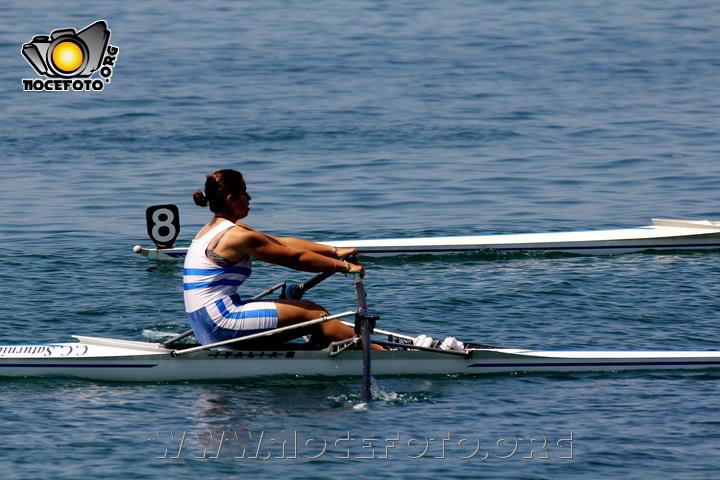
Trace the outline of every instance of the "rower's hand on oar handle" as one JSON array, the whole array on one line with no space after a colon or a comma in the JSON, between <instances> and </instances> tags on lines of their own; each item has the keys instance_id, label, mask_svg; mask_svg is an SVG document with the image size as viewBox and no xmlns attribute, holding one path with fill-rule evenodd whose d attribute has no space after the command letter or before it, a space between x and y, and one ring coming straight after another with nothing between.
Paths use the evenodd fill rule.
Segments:
<instances>
[{"instance_id":1,"label":"rower's hand on oar handle","mask_svg":"<svg viewBox=\"0 0 720 480\"><path fill-rule=\"evenodd\" d=\"M356 263L359 258L356 248L337 248L335 255L339 258L347 261L352 263Z\"/></svg>"},{"instance_id":2,"label":"rower's hand on oar handle","mask_svg":"<svg viewBox=\"0 0 720 480\"><path fill-rule=\"evenodd\" d=\"M346 264L350 267L346 273L354 276L355 275L360 275L361 279L365 274L363 265L358 263L348 263Z\"/></svg>"},{"instance_id":3,"label":"rower's hand on oar handle","mask_svg":"<svg viewBox=\"0 0 720 480\"><path fill-rule=\"evenodd\" d=\"M343 260L347 267L345 274L349 274L354 276L359 274L362 279L365 273L363 265L357 263L359 258L356 249L352 248L351 249L338 249L337 253L340 254L342 250L348 251L348 254Z\"/></svg>"}]
</instances>

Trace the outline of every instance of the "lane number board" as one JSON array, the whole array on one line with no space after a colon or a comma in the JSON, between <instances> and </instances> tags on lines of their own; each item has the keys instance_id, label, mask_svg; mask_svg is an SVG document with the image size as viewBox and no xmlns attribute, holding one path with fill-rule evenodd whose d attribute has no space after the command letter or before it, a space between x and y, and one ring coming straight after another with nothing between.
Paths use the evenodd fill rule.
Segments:
<instances>
[{"instance_id":1,"label":"lane number board","mask_svg":"<svg viewBox=\"0 0 720 480\"><path fill-rule=\"evenodd\" d=\"M165 249L171 249L180 232L179 211L176 205L165 205L151 206L146 211L147 228L148 234L151 239L158 248Z\"/></svg>"}]
</instances>

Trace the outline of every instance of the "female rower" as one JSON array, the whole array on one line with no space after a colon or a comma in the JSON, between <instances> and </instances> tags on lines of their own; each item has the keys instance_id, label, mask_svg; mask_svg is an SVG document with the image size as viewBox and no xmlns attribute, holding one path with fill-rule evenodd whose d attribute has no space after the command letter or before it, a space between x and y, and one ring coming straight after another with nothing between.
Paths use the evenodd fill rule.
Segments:
<instances>
[{"instance_id":1,"label":"female rower","mask_svg":"<svg viewBox=\"0 0 720 480\"><path fill-rule=\"evenodd\" d=\"M331 247L292 237L277 237L262 233L239 221L248 215L250 198L242 174L230 168L207 175L204 191L196 191L193 196L196 205L207 207L215 214L208 224L201 229L189 248L184 266L184 295L187 314L195 335L201 343L208 344L313 320L329 314L324 308L310 301L287 300L242 300L236 290L251 274L252 258L306 272L336 272L365 275L363 265L347 260L352 256L357 259L356 249ZM281 341L312 333L312 342L325 346L331 342L352 338L354 330L337 320L331 320L309 328L290 331ZM374 344L374 349L383 349Z\"/></svg>"}]
</instances>

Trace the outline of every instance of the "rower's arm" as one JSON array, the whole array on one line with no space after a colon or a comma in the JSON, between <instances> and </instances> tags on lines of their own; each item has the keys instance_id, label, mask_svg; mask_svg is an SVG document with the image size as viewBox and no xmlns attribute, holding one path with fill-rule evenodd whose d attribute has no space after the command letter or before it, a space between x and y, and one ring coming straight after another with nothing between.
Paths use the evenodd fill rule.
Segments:
<instances>
[{"instance_id":1,"label":"rower's arm","mask_svg":"<svg viewBox=\"0 0 720 480\"><path fill-rule=\"evenodd\" d=\"M327 257L336 256L340 258L344 258L354 254L357 258L357 251L354 249L338 249L337 253L332 251L334 247L294 237L282 237L266 234L258 231L241 222L236 223L247 230L259 233L264 236L270 241L288 248L295 249L307 250Z\"/></svg>"},{"instance_id":2,"label":"rower's arm","mask_svg":"<svg viewBox=\"0 0 720 480\"><path fill-rule=\"evenodd\" d=\"M250 255L264 262L276 264L296 270L310 272L322 272L365 273L362 265L349 263L331 258L332 254L332 247L322 245L299 239L290 238L287 244L283 243L288 239L284 237L277 238L254 230L248 230L232 229L226 237L230 237L225 247L233 250L236 258L241 258L246 255ZM316 245L323 248L318 252L302 247Z\"/></svg>"},{"instance_id":3,"label":"rower's arm","mask_svg":"<svg viewBox=\"0 0 720 480\"><path fill-rule=\"evenodd\" d=\"M308 250L310 251L327 257L333 255L333 247L331 246L325 245L302 239L291 237L279 237L267 236L271 239L288 248Z\"/></svg>"}]
</instances>

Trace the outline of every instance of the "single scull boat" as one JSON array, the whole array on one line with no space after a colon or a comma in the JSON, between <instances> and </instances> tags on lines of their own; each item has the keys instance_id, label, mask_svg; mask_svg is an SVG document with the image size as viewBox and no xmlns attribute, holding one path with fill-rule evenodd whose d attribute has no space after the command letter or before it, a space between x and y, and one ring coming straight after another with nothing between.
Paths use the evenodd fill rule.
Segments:
<instances>
[{"instance_id":1,"label":"single scull boat","mask_svg":"<svg viewBox=\"0 0 720 480\"><path fill-rule=\"evenodd\" d=\"M387 351L356 350L361 338L357 336L321 349L306 343L267 343L269 337L290 330L354 315L356 330L360 322L377 319L361 313L366 307L364 289L356 289L360 309L317 319L297 325L277 329L209 345L179 344L179 340L193 332L186 332L163 344L82 336L75 336L78 342L13 345L0 345L0 376L17 377L74 377L95 380L138 382L225 380L272 376L352 376L367 373L365 362L372 360L372 376L403 375L433 375L541 372L588 372L642 370L691 370L720 368L720 351L553 351L500 348L462 342L450 337L441 343L425 336L413 337L375 328L372 342L388 347ZM330 275L318 274L307 282L289 288L283 283L267 289L257 299L281 287L290 298L302 298L303 292Z\"/></svg>"},{"instance_id":2,"label":"single scull boat","mask_svg":"<svg viewBox=\"0 0 720 480\"><path fill-rule=\"evenodd\" d=\"M353 376L362 374L362 351L346 349L338 353L336 345L320 350L309 349L300 344L286 344L277 348L240 347L228 350L202 350L180 355L186 349L192 349L192 345L165 346L155 343L77 336L78 342L28 345L0 346L0 375L16 377L75 377L97 380L136 382L224 380L266 376ZM429 347L414 347L408 343L393 350L372 352L373 376L396 375L473 374L540 372L586 372L640 370L706 369L720 367L720 352L684 351L544 351L485 347L464 343L461 350L445 350Z\"/></svg>"},{"instance_id":3,"label":"single scull boat","mask_svg":"<svg viewBox=\"0 0 720 480\"><path fill-rule=\"evenodd\" d=\"M720 222L685 220L653 219L653 225L641 227L607 230L514 234L466 236L427 237L415 238L324 241L320 242L327 245L356 248L360 255L372 257L428 254L432 255L451 254L488 250L507 252L535 251L573 253L587 255L606 255L655 250L697 250L720 249ZM138 245L132 250L151 259L164 260L183 260L188 248L145 248Z\"/></svg>"}]
</instances>

